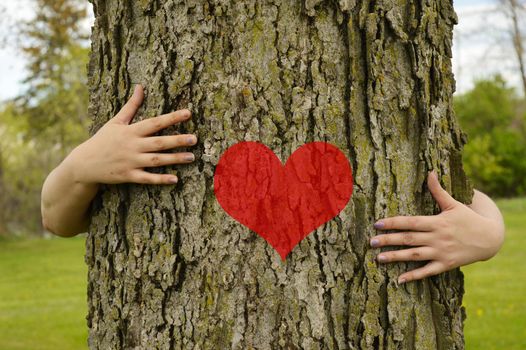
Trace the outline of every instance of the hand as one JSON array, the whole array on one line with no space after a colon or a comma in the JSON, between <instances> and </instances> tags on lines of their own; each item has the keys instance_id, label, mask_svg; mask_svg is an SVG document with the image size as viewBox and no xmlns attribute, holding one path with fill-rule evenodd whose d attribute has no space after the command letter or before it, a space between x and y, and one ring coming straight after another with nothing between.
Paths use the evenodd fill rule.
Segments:
<instances>
[{"instance_id":1,"label":"hand","mask_svg":"<svg viewBox=\"0 0 526 350\"><path fill-rule=\"evenodd\" d=\"M192 153L159 153L162 151L180 147L191 146L197 144L197 136L191 135L149 136L172 125L188 120L191 116L191 111L183 110L145 120L129 125L142 103L144 95L142 86L137 85L133 95L116 116L109 121L91 138L76 148L66 160L72 170L73 176L77 183L88 184L96 184L100 183L113 184L130 182L144 184L175 184L178 180L175 175L165 174L156 174L145 171L144 168L165 166L175 164L185 164L193 162L195 158Z\"/></svg>"},{"instance_id":2,"label":"hand","mask_svg":"<svg viewBox=\"0 0 526 350\"><path fill-rule=\"evenodd\" d=\"M405 273L399 276L398 282L402 283L425 278L465 265L493 257L498 251L503 242L504 228L502 221L495 218L481 215L469 207L455 200L440 185L436 173L432 172L428 176L428 188L441 209L441 214L433 216L402 216L383 219L374 224L377 230L401 230L402 232L378 235L372 238L370 244L375 248L390 246L410 246L411 248L380 253L376 259L381 263L408 261L429 261L425 266Z\"/></svg>"}]
</instances>

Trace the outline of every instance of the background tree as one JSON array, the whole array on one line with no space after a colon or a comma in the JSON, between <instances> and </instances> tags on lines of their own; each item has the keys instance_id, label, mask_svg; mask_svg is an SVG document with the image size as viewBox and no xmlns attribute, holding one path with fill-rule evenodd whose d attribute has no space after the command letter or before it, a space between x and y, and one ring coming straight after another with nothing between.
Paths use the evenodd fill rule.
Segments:
<instances>
[{"instance_id":1,"label":"background tree","mask_svg":"<svg viewBox=\"0 0 526 350\"><path fill-rule=\"evenodd\" d=\"M456 270L428 280L397 286L397 275L414 264L378 267L368 243L376 218L397 214L432 214L436 209L424 184L427 172L436 168L448 190L458 199L469 202L471 195L461 168L462 137L452 111L451 34L456 20L451 1L277 1L154 1L92 0L96 15L89 72L90 108L94 132L118 111L138 82L148 88L144 107L136 120L189 106L194 112L193 121L168 132L196 132L200 138L196 164L176 168L180 182L172 187L130 185L106 186L94 204L86 258L89 268L89 343L91 348L256 349L373 349L378 348L463 349L462 275ZM355 192L346 210L301 242L284 262L263 240L228 217L219 206L213 194L213 169L226 148L244 139L265 142L283 161L298 147L309 141L322 140L336 144L351 160L355 176Z\"/></svg>"},{"instance_id":2,"label":"background tree","mask_svg":"<svg viewBox=\"0 0 526 350\"><path fill-rule=\"evenodd\" d=\"M6 195L4 181L4 172L2 167L3 165L3 159L2 150L0 147L0 236L6 235L7 233L6 223L7 219L6 212Z\"/></svg>"},{"instance_id":3,"label":"background tree","mask_svg":"<svg viewBox=\"0 0 526 350\"><path fill-rule=\"evenodd\" d=\"M20 29L24 39L21 43L21 49L25 55L28 62L27 67L29 72L26 81L28 89L20 99L24 107L24 112L28 114L31 119L31 136L43 132L49 132L47 139L51 139L62 149L67 153L67 145L76 145L82 140L84 135L82 131L87 127L87 91L86 87L87 43L87 35L84 21L87 17L87 8L82 0L35 0L35 7L36 11L34 19L23 24Z\"/></svg>"},{"instance_id":4,"label":"background tree","mask_svg":"<svg viewBox=\"0 0 526 350\"><path fill-rule=\"evenodd\" d=\"M26 89L22 95L4 104L0 109L0 148L4 151L1 166L4 170L4 189L2 194L5 207L6 224L8 231L19 234L42 233L40 211L40 192L44 178L64 157L71 149L87 137L87 76L88 46L85 21L87 17L86 2L79 0L35 0L35 17L29 21L17 24L16 30L17 42L27 61L27 77L25 81Z\"/></svg>"},{"instance_id":5,"label":"background tree","mask_svg":"<svg viewBox=\"0 0 526 350\"><path fill-rule=\"evenodd\" d=\"M526 10L524 1L516 0L499 0L501 6L506 16L509 20L511 25L509 31L514 52L516 57L520 75L523 86L523 91L526 96L526 65L524 47L524 37L522 32L523 28L523 20Z\"/></svg>"},{"instance_id":6,"label":"background tree","mask_svg":"<svg viewBox=\"0 0 526 350\"><path fill-rule=\"evenodd\" d=\"M465 163L466 171L478 189L497 197L507 197L524 195L526 191L526 180L524 176L526 172L526 160L524 156L526 152L526 128L524 106L524 100L518 96L514 89L507 86L502 77L496 75L494 78L476 81L473 89L455 97L455 111L464 131L469 135L469 141L465 149Z\"/></svg>"}]
</instances>

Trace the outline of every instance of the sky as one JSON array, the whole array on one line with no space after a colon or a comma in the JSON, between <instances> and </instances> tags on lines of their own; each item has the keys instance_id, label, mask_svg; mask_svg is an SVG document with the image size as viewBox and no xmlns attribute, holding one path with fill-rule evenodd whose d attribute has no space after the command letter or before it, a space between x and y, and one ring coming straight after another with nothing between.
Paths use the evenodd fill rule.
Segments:
<instances>
[{"instance_id":1,"label":"sky","mask_svg":"<svg viewBox=\"0 0 526 350\"><path fill-rule=\"evenodd\" d=\"M457 92L463 92L472 87L474 79L486 77L499 72L509 81L510 85L515 86L520 90L520 79L517 73L515 59L507 38L505 32L507 24L506 20L500 12L496 11L495 0L453 0L460 24L456 26L454 34L453 59L453 67L457 84ZM0 48L0 101L14 97L23 93L24 89L22 82L25 76L25 63L24 58L16 48L16 43L9 39L13 37L9 35L12 26L12 21L30 19L34 13L31 6L32 0L18 0L16 1L2 1L8 13L11 22L0 21L0 33L8 33L7 43Z\"/></svg>"}]
</instances>

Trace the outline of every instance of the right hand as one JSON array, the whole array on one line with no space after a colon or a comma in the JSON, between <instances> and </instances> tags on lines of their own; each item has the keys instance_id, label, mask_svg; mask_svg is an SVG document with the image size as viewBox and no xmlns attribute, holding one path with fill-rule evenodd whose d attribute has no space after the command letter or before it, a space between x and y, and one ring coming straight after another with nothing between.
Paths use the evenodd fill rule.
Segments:
<instances>
[{"instance_id":1,"label":"right hand","mask_svg":"<svg viewBox=\"0 0 526 350\"><path fill-rule=\"evenodd\" d=\"M167 166L167 165L192 163L195 159L193 153L162 153L158 152L181 147L194 146L197 142L197 135L150 136L158 131L187 120L191 117L191 112L187 110L182 110L141 121L134 124L129 124L144 100L144 93L141 85L137 85L131 98L115 117L110 120L92 137L73 150L66 160L70 165L75 181L84 184L97 184L101 183L110 184L128 183L151 184L172 184L177 183L177 176L169 174L156 174L148 172L144 168Z\"/></svg>"}]
</instances>

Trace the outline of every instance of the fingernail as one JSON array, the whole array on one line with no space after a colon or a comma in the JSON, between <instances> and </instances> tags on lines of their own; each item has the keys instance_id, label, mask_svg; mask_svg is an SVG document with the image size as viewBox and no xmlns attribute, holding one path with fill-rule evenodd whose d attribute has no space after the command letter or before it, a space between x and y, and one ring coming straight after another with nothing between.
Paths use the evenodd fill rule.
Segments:
<instances>
[{"instance_id":1,"label":"fingernail","mask_svg":"<svg viewBox=\"0 0 526 350\"><path fill-rule=\"evenodd\" d=\"M196 137L192 136L191 136L187 138L187 144L192 145L196 143Z\"/></svg>"},{"instance_id":2,"label":"fingernail","mask_svg":"<svg viewBox=\"0 0 526 350\"><path fill-rule=\"evenodd\" d=\"M378 247L380 245L380 241L377 239L373 239L370 241L370 245L373 247Z\"/></svg>"},{"instance_id":3,"label":"fingernail","mask_svg":"<svg viewBox=\"0 0 526 350\"><path fill-rule=\"evenodd\" d=\"M406 279L402 277L401 276L398 280L398 284L402 284L406 282Z\"/></svg>"},{"instance_id":4,"label":"fingernail","mask_svg":"<svg viewBox=\"0 0 526 350\"><path fill-rule=\"evenodd\" d=\"M178 183L178 178L176 177L171 177L169 181L174 184Z\"/></svg>"},{"instance_id":5,"label":"fingernail","mask_svg":"<svg viewBox=\"0 0 526 350\"><path fill-rule=\"evenodd\" d=\"M381 262L387 262L387 257L384 255L378 255L377 258L378 261Z\"/></svg>"},{"instance_id":6,"label":"fingernail","mask_svg":"<svg viewBox=\"0 0 526 350\"><path fill-rule=\"evenodd\" d=\"M186 156L185 155L185 160L188 161L194 161L195 159L195 155L191 154Z\"/></svg>"},{"instance_id":7,"label":"fingernail","mask_svg":"<svg viewBox=\"0 0 526 350\"><path fill-rule=\"evenodd\" d=\"M378 221L374 224L374 228L379 229L384 227L384 222L382 221Z\"/></svg>"}]
</instances>

